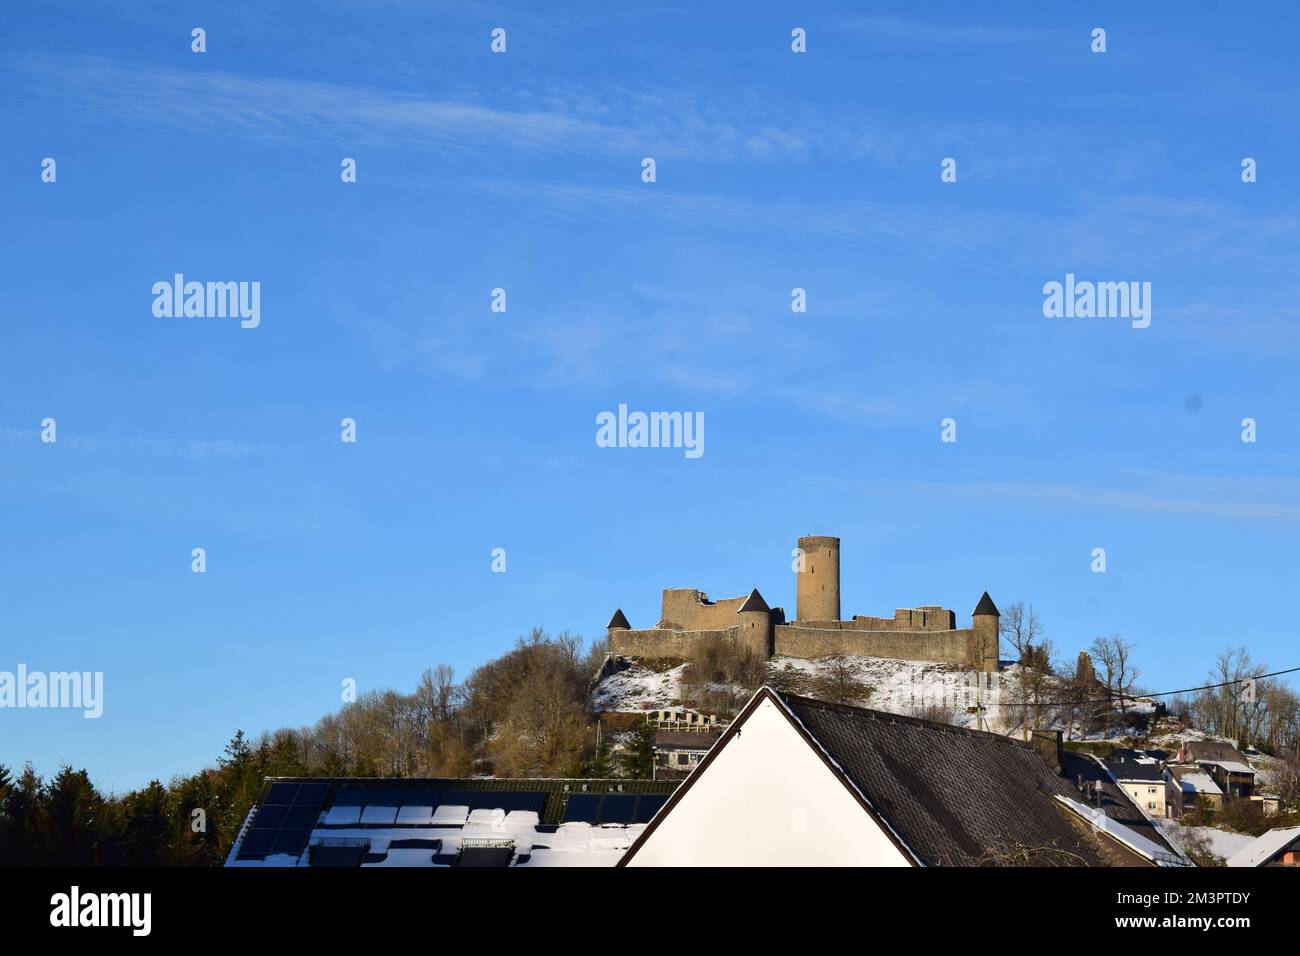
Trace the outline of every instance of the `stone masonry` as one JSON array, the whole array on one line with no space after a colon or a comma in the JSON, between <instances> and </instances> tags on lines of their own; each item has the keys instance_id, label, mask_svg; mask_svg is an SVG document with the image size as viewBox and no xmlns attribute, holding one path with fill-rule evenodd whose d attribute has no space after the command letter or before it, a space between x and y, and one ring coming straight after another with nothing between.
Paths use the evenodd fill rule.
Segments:
<instances>
[{"instance_id":1,"label":"stone masonry","mask_svg":"<svg viewBox=\"0 0 1300 956\"><path fill-rule=\"evenodd\" d=\"M700 589L664 589L661 618L653 629L633 629L621 610L617 610L607 626L611 654L644 659L687 658L701 641L729 641L767 659L776 656L815 658L839 654L951 663L986 672L998 670L998 610L986 591L973 611L971 627L957 628L954 611L937 606L895 609L893 617L856 616L847 620L840 619L840 539L826 536L806 536L798 539L795 619L787 622L783 608L770 608L755 588L748 596L712 601Z\"/></svg>"}]
</instances>

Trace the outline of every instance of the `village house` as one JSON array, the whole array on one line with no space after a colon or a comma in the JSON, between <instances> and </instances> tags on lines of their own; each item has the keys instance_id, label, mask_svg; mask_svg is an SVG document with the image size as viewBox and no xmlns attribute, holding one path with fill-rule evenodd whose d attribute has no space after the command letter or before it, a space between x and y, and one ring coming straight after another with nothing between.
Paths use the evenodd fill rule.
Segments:
<instances>
[{"instance_id":1,"label":"village house","mask_svg":"<svg viewBox=\"0 0 1300 956\"><path fill-rule=\"evenodd\" d=\"M1087 773L1098 782L1091 799L1068 779L1076 757L1062 752L1059 734L1027 744L1007 737L877 711L786 695L764 686L754 695L702 762L635 839L620 866L970 866L987 865L1106 866L1187 866L1188 861L1157 837L1152 826L1095 761Z\"/></svg>"},{"instance_id":2,"label":"village house","mask_svg":"<svg viewBox=\"0 0 1300 956\"><path fill-rule=\"evenodd\" d=\"M1164 761L1159 757L1144 751L1122 748L1114 751L1102 760L1106 768L1120 786L1148 816L1158 819L1169 817Z\"/></svg>"},{"instance_id":3,"label":"village house","mask_svg":"<svg viewBox=\"0 0 1300 956\"><path fill-rule=\"evenodd\" d=\"M683 778L698 765L728 725L726 721L719 721L716 715L707 715L685 708L666 708L646 713L646 720L656 727L654 750L655 758L655 779L670 780Z\"/></svg>"},{"instance_id":4,"label":"village house","mask_svg":"<svg viewBox=\"0 0 1300 956\"><path fill-rule=\"evenodd\" d=\"M1300 826L1273 829L1256 838L1228 859L1226 864L1230 867L1258 867L1269 866L1300 867Z\"/></svg>"},{"instance_id":5,"label":"village house","mask_svg":"<svg viewBox=\"0 0 1300 956\"><path fill-rule=\"evenodd\" d=\"M1255 787L1255 772L1243 754L1230 744L1216 741L1188 741L1183 744L1177 758L1179 764L1197 766L1210 776L1224 797L1229 799L1248 798L1253 795Z\"/></svg>"},{"instance_id":6,"label":"village house","mask_svg":"<svg viewBox=\"0 0 1300 956\"><path fill-rule=\"evenodd\" d=\"M1166 790L1166 802L1171 818L1179 818L1184 811L1194 810L1202 801L1212 809L1220 809L1223 804L1223 793L1210 774L1197 765L1184 766L1180 765L1168 765L1165 770Z\"/></svg>"},{"instance_id":7,"label":"village house","mask_svg":"<svg viewBox=\"0 0 1300 956\"><path fill-rule=\"evenodd\" d=\"M717 734L677 731L659 731L656 735L654 747L655 759L655 779L681 779L702 762L709 750L719 738Z\"/></svg>"},{"instance_id":8,"label":"village house","mask_svg":"<svg viewBox=\"0 0 1300 956\"><path fill-rule=\"evenodd\" d=\"M1154 845L1163 853L1182 858L1182 852L1170 843L1147 810L1115 777L1102 760L1093 754L1064 750L1060 742L1060 731L1039 731L1034 733L1035 744L1042 753L1044 740L1054 739L1062 776L1079 792L1081 801Z\"/></svg>"}]
</instances>

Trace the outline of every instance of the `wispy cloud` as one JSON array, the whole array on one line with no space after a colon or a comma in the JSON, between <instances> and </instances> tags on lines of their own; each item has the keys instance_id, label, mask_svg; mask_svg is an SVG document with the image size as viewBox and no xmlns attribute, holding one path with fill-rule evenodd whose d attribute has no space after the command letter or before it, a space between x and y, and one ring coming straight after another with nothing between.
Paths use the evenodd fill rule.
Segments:
<instances>
[{"instance_id":1,"label":"wispy cloud","mask_svg":"<svg viewBox=\"0 0 1300 956\"><path fill-rule=\"evenodd\" d=\"M318 137L323 133L363 143L407 144L444 152L504 148L530 154L653 154L665 158L688 156L717 162L739 157L765 159L833 153L854 156L894 151L898 135L883 128L875 132L837 121L808 120L796 125L773 124L775 109L754 91L740 91L724 105L703 98L689 86L629 88L608 84L597 89L542 77L527 88L456 86L442 97L328 82L194 70L125 62L89 55L61 56L29 52L6 55L0 65L26 83L26 99L137 124L173 126L205 133L286 138Z\"/></svg>"}]
</instances>

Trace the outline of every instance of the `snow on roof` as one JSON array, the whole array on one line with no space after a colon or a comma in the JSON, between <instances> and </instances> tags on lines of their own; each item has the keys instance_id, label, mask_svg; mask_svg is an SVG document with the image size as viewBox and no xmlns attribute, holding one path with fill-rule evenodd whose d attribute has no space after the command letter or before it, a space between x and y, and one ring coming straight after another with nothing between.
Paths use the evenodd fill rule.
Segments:
<instances>
[{"instance_id":1,"label":"snow on roof","mask_svg":"<svg viewBox=\"0 0 1300 956\"><path fill-rule=\"evenodd\" d=\"M1221 796L1223 792L1206 772L1197 770L1174 775L1184 793L1196 793Z\"/></svg>"},{"instance_id":2,"label":"snow on roof","mask_svg":"<svg viewBox=\"0 0 1300 956\"><path fill-rule=\"evenodd\" d=\"M1231 867L1255 867L1262 866L1292 843L1300 840L1300 826L1284 828L1275 828L1262 835L1228 858L1227 865Z\"/></svg>"},{"instance_id":3,"label":"snow on roof","mask_svg":"<svg viewBox=\"0 0 1300 956\"><path fill-rule=\"evenodd\" d=\"M448 867L465 845L486 839L511 844L515 855L512 865L528 867L577 866L614 866L646 826L573 822L542 828L536 811L473 809L449 806L436 808L432 825L331 827L320 825L314 830L302 855L270 854L263 860L233 859L226 864L235 867L309 867L311 847L327 841L354 840L365 843L369 854L383 859L360 863L362 867Z\"/></svg>"},{"instance_id":4,"label":"snow on roof","mask_svg":"<svg viewBox=\"0 0 1300 956\"><path fill-rule=\"evenodd\" d=\"M1169 843L1186 851L1190 841L1204 841L1212 854L1225 860L1229 859L1253 840L1250 836L1211 827L1186 826L1178 820L1162 819L1154 821Z\"/></svg>"},{"instance_id":5,"label":"snow on roof","mask_svg":"<svg viewBox=\"0 0 1300 956\"><path fill-rule=\"evenodd\" d=\"M1190 865L1168 851L1116 821L1101 811L1059 794L1054 797L1077 815L1092 825L1094 829L1102 831L1138 854L1160 866L1185 866Z\"/></svg>"},{"instance_id":6,"label":"snow on roof","mask_svg":"<svg viewBox=\"0 0 1300 956\"><path fill-rule=\"evenodd\" d=\"M1202 764L1210 764L1218 766L1228 772L1233 773L1237 773L1254 774L1254 770L1249 765L1233 761L1211 760L1197 761Z\"/></svg>"}]
</instances>

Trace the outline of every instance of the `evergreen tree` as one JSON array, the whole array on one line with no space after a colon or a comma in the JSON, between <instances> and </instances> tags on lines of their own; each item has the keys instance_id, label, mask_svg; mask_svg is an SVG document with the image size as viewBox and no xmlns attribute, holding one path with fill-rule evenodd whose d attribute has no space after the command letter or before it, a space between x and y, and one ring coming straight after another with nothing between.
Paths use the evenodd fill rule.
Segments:
<instances>
[{"instance_id":1,"label":"evergreen tree","mask_svg":"<svg viewBox=\"0 0 1300 956\"><path fill-rule=\"evenodd\" d=\"M602 779L613 776L613 764L610 758L609 749L603 739L597 745L591 758L582 765L581 776L589 778Z\"/></svg>"},{"instance_id":2,"label":"evergreen tree","mask_svg":"<svg viewBox=\"0 0 1300 956\"><path fill-rule=\"evenodd\" d=\"M624 776L636 779L652 779L654 774L655 760L654 746L656 735L656 726L647 719L636 728L626 746L619 756L619 764Z\"/></svg>"},{"instance_id":3,"label":"evergreen tree","mask_svg":"<svg viewBox=\"0 0 1300 956\"><path fill-rule=\"evenodd\" d=\"M10 813L10 796L13 790L13 781L10 769L5 764L0 764L0 865L10 862L14 862L17 847L15 843L16 835Z\"/></svg>"},{"instance_id":4,"label":"evergreen tree","mask_svg":"<svg viewBox=\"0 0 1300 956\"><path fill-rule=\"evenodd\" d=\"M45 788L43 779L38 775L29 760L25 765L22 773L15 783L10 785L9 793L6 799L6 818L11 830L13 859L5 861L20 865L30 865L44 862L44 843L46 832L46 812L44 802Z\"/></svg>"},{"instance_id":5,"label":"evergreen tree","mask_svg":"<svg viewBox=\"0 0 1300 956\"><path fill-rule=\"evenodd\" d=\"M104 821L104 801L91 782L85 770L74 770L65 764L49 785L46 797L49 824L48 839L49 863L55 865L85 866L100 864L100 839Z\"/></svg>"},{"instance_id":6,"label":"evergreen tree","mask_svg":"<svg viewBox=\"0 0 1300 956\"><path fill-rule=\"evenodd\" d=\"M117 836L114 854L124 866L157 866L167 862L170 831L169 811L170 795L158 780L154 780L143 790L130 793L119 803L120 831Z\"/></svg>"}]
</instances>

